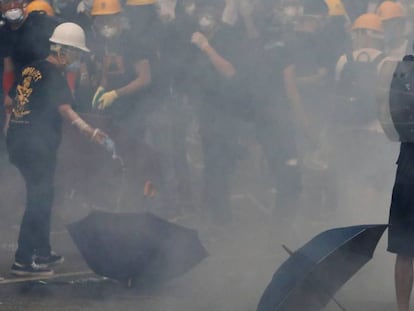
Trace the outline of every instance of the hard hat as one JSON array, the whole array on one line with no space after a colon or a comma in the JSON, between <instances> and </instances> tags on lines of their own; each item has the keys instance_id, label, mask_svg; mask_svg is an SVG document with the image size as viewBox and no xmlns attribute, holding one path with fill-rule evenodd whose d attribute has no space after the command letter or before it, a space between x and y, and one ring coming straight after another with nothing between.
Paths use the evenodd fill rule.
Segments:
<instances>
[{"instance_id":1,"label":"hard hat","mask_svg":"<svg viewBox=\"0 0 414 311\"><path fill-rule=\"evenodd\" d=\"M325 0L326 3L328 7L328 15L331 16L344 16L346 15L346 11L343 4L341 0Z\"/></svg>"},{"instance_id":2,"label":"hard hat","mask_svg":"<svg viewBox=\"0 0 414 311\"><path fill-rule=\"evenodd\" d=\"M85 34L82 28L78 25L74 23L69 22L65 22L57 26L49 40L50 42L61 45L78 49L87 52L91 51L86 47L85 38Z\"/></svg>"},{"instance_id":3,"label":"hard hat","mask_svg":"<svg viewBox=\"0 0 414 311\"><path fill-rule=\"evenodd\" d=\"M139 6L155 4L156 2L156 0L127 0L126 3L126 5L133 6Z\"/></svg>"},{"instance_id":4,"label":"hard hat","mask_svg":"<svg viewBox=\"0 0 414 311\"><path fill-rule=\"evenodd\" d=\"M26 15L29 15L31 12L36 11L40 11L44 12L48 15L50 16L54 16L54 11L52 7L47 1L41 0L35 0L31 2L26 6L25 11Z\"/></svg>"},{"instance_id":5,"label":"hard hat","mask_svg":"<svg viewBox=\"0 0 414 311\"><path fill-rule=\"evenodd\" d=\"M382 20L387 20L395 18L400 18L405 17L404 9L400 3L398 3L390 1L385 1L376 9L376 14L379 15Z\"/></svg>"},{"instance_id":6,"label":"hard hat","mask_svg":"<svg viewBox=\"0 0 414 311\"><path fill-rule=\"evenodd\" d=\"M92 16L101 15L108 15L120 13L122 9L121 10L121 5L119 0L94 0L93 3L91 14Z\"/></svg>"},{"instance_id":7,"label":"hard hat","mask_svg":"<svg viewBox=\"0 0 414 311\"><path fill-rule=\"evenodd\" d=\"M352 30L362 29L365 30L372 30L383 33L384 32L381 18L376 14L372 13L367 13L359 16L355 21L352 27Z\"/></svg>"}]
</instances>

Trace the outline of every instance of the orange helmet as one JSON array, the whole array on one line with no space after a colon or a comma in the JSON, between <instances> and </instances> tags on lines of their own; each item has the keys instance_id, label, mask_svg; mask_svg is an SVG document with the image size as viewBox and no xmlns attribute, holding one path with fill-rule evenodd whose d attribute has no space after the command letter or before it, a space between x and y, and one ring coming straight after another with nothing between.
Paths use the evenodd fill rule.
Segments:
<instances>
[{"instance_id":1,"label":"orange helmet","mask_svg":"<svg viewBox=\"0 0 414 311\"><path fill-rule=\"evenodd\" d=\"M344 16L346 15L346 11L344 6L341 0L325 0L325 2L327 5L329 10L328 15L331 16Z\"/></svg>"},{"instance_id":2,"label":"orange helmet","mask_svg":"<svg viewBox=\"0 0 414 311\"><path fill-rule=\"evenodd\" d=\"M134 6L151 5L156 3L156 0L127 0L125 5Z\"/></svg>"},{"instance_id":3,"label":"orange helmet","mask_svg":"<svg viewBox=\"0 0 414 311\"><path fill-rule=\"evenodd\" d=\"M110 15L120 13L122 9L121 5L119 0L94 0L93 3L91 14L92 16L103 15Z\"/></svg>"},{"instance_id":4,"label":"orange helmet","mask_svg":"<svg viewBox=\"0 0 414 311\"><path fill-rule=\"evenodd\" d=\"M381 3L381 5L377 8L376 12L380 17L383 21L395 18L400 18L405 17L405 14L404 9L401 4L395 2L389 1L385 1Z\"/></svg>"},{"instance_id":5,"label":"orange helmet","mask_svg":"<svg viewBox=\"0 0 414 311\"><path fill-rule=\"evenodd\" d=\"M381 18L376 14L372 13L367 13L359 16L355 21L352 27L352 30L356 30L360 29L365 30L371 30L376 31L382 33L384 32Z\"/></svg>"},{"instance_id":6,"label":"orange helmet","mask_svg":"<svg viewBox=\"0 0 414 311\"><path fill-rule=\"evenodd\" d=\"M32 12L35 11L40 11L44 12L48 15L50 16L54 16L54 11L52 7L47 1L43 0L33 0L35 1L31 1L26 7L25 10L25 14L28 15Z\"/></svg>"}]
</instances>

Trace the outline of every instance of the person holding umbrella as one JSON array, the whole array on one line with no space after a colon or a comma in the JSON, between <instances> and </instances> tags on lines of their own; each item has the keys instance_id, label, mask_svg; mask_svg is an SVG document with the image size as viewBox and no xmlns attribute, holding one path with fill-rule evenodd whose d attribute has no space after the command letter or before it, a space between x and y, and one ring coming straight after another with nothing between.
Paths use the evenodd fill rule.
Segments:
<instances>
[{"instance_id":1,"label":"person holding umbrella","mask_svg":"<svg viewBox=\"0 0 414 311\"><path fill-rule=\"evenodd\" d=\"M68 121L94 142L103 144L107 137L105 133L88 125L71 107L72 101L72 96L64 75L65 68L80 58L82 52L90 52L85 43L85 34L81 27L73 23L63 23L56 27L50 39L50 52L46 59L36 61L23 67L17 86L13 91L14 98L10 123L6 140L10 162L17 167L25 182L27 194L25 211L22 219L18 241L18 248L15 254L15 261L11 268L11 272L16 275L23 276L32 275L41 276L53 274L49 266L63 262L63 257L52 252L50 244L50 222L54 191L53 183L57 157L57 151L62 137L62 118Z\"/></svg>"}]
</instances>

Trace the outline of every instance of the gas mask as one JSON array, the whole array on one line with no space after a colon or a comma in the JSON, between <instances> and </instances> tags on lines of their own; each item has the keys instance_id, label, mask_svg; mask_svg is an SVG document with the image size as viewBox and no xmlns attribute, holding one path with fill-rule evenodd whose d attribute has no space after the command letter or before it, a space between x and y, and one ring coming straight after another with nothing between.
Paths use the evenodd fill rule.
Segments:
<instances>
[{"instance_id":1,"label":"gas mask","mask_svg":"<svg viewBox=\"0 0 414 311\"><path fill-rule=\"evenodd\" d=\"M60 12L65 9L68 5L67 1L61 0L54 0L53 2L53 6L57 12Z\"/></svg>"},{"instance_id":2,"label":"gas mask","mask_svg":"<svg viewBox=\"0 0 414 311\"><path fill-rule=\"evenodd\" d=\"M114 26L104 25L100 30L100 34L105 38L109 39L113 38L118 35L118 28Z\"/></svg>"},{"instance_id":3,"label":"gas mask","mask_svg":"<svg viewBox=\"0 0 414 311\"><path fill-rule=\"evenodd\" d=\"M24 16L24 13L22 9L20 8L14 8L7 10L4 14L4 16L7 21L11 23L18 23L23 20Z\"/></svg>"},{"instance_id":4,"label":"gas mask","mask_svg":"<svg viewBox=\"0 0 414 311\"><path fill-rule=\"evenodd\" d=\"M81 64L80 59L73 59L75 60L71 60L73 61L67 65L66 70L69 71L75 72L79 71Z\"/></svg>"},{"instance_id":5,"label":"gas mask","mask_svg":"<svg viewBox=\"0 0 414 311\"><path fill-rule=\"evenodd\" d=\"M297 22L297 18L303 15L303 7L294 5L289 5L284 7L279 11L275 12L275 16L282 24L287 25L291 25L296 23Z\"/></svg>"},{"instance_id":6,"label":"gas mask","mask_svg":"<svg viewBox=\"0 0 414 311\"><path fill-rule=\"evenodd\" d=\"M167 24L168 24L175 20L175 8L174 3L167 2L163 1L157 1L157 9L158 15L162 23Z\"/></svg>"},{"instance_id":7,"label":"gas mask","mask_svg":"<svg viewBox=\"0 0 414 311\"><path fill-rule=\"evenodd\" d=\"M207 34L209 33L215 28L216 24L216 23L213 17L209 15L205 15L200 17L198 22L201 32L205 33L203 34Z\"/></svg>"},{"instance_id":8,"label":"gas mask","mask_svg":"<svg viewBox=\"0 0 414 311\"><path fill-rule=\"evenodd\" d=\"M82 0L82 1L87 9L90 11L91 10L93 6L93 2L95 1L92 0Z\"/></svg>"},{"instance_id":9,"label":"gas mask","mask_svg":"<svg viewBox=\"0 0 414 311\"><path fill-rule=\"evenodd\" d=\"M189 3L184 5L184 9L185 13L189 16L193 16L195 11L196 5L195 7L195 3Z\"/></svg>"},{"instance_id":10,"label":"gas mask","mask_svg":"<svg viewBox=\"0 0 414 311\"><path fill-rule=\"evenodd\" d=\"M288 18L292 18L301 15L303 12L303 8L299 6L287 6L283 8L283 15L287 17Z\"/></svg>"}]
</instances>

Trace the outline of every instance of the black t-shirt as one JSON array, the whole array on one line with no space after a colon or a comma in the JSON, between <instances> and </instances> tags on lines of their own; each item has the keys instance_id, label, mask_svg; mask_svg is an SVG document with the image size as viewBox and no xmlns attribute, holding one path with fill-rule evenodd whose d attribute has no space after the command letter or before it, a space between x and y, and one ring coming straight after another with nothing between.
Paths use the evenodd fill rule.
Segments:
<instances>
[{"instance_id":1,"label":"black t-shirt","mask_svg":"<svg viewBox=\"0 0 414 311\"><path fill-rule=\"evenodd\" d=\"M207 106L212 109L219 109L224 112L225 111L234 112L242 94L239 85L240 72L242 57L240 50L242 40L240 31L234 28L222 24L213 37L209 39L209 43L217 52L221 56L232 64L235 68L236 74L233 78L229 79L224 78L215 68L208 56L198 48L192 44L189 48L191 52L188 59L187 68L186 84L190 95L199 99Z\"/></svg>"},{"instance_id":2,"label":"black t-shirt","mask_svg":"<svg viewBox=\"0 0 414 311\"><path fill-rule=\"evenodd\" d=\"M397 165L398 163L396 178L396 184L414 184L414 143L401 143L399 157L398 155Z\"/></svg>"},{"instance_id":3,"label":"black t-shirt","mask_svg":"<svg viewBox=\"0 0 414 311\"><path fill-rule=\"evenodd\" d=\"M17 134L20 140L34 141L46 148L57 148L61 139L61 132L62 120L58 110L59 106L65 104L72 105L73 98L62 71L54 65L45 60L41 60L23 68L20 78L14 91L14 102L10 125L9 134L13 135Z\"/></svg>"},{"instance_id":4,"label":"black t-shirt","mask_svg":"<svg viewBox=\"0 0 414 311\"><path fill-rule=\"evenodd\" d=\"M7 23L0 31L0 55L2 58L7 57L11 57L15 68L15 73L20 73L23 67L37 60L46 58L50 50L50 45L49 40L56 26L60 24L62 21L54 17L35 11L30 14L19 28L13 31Z\"/></svg>"}]
</instances>

